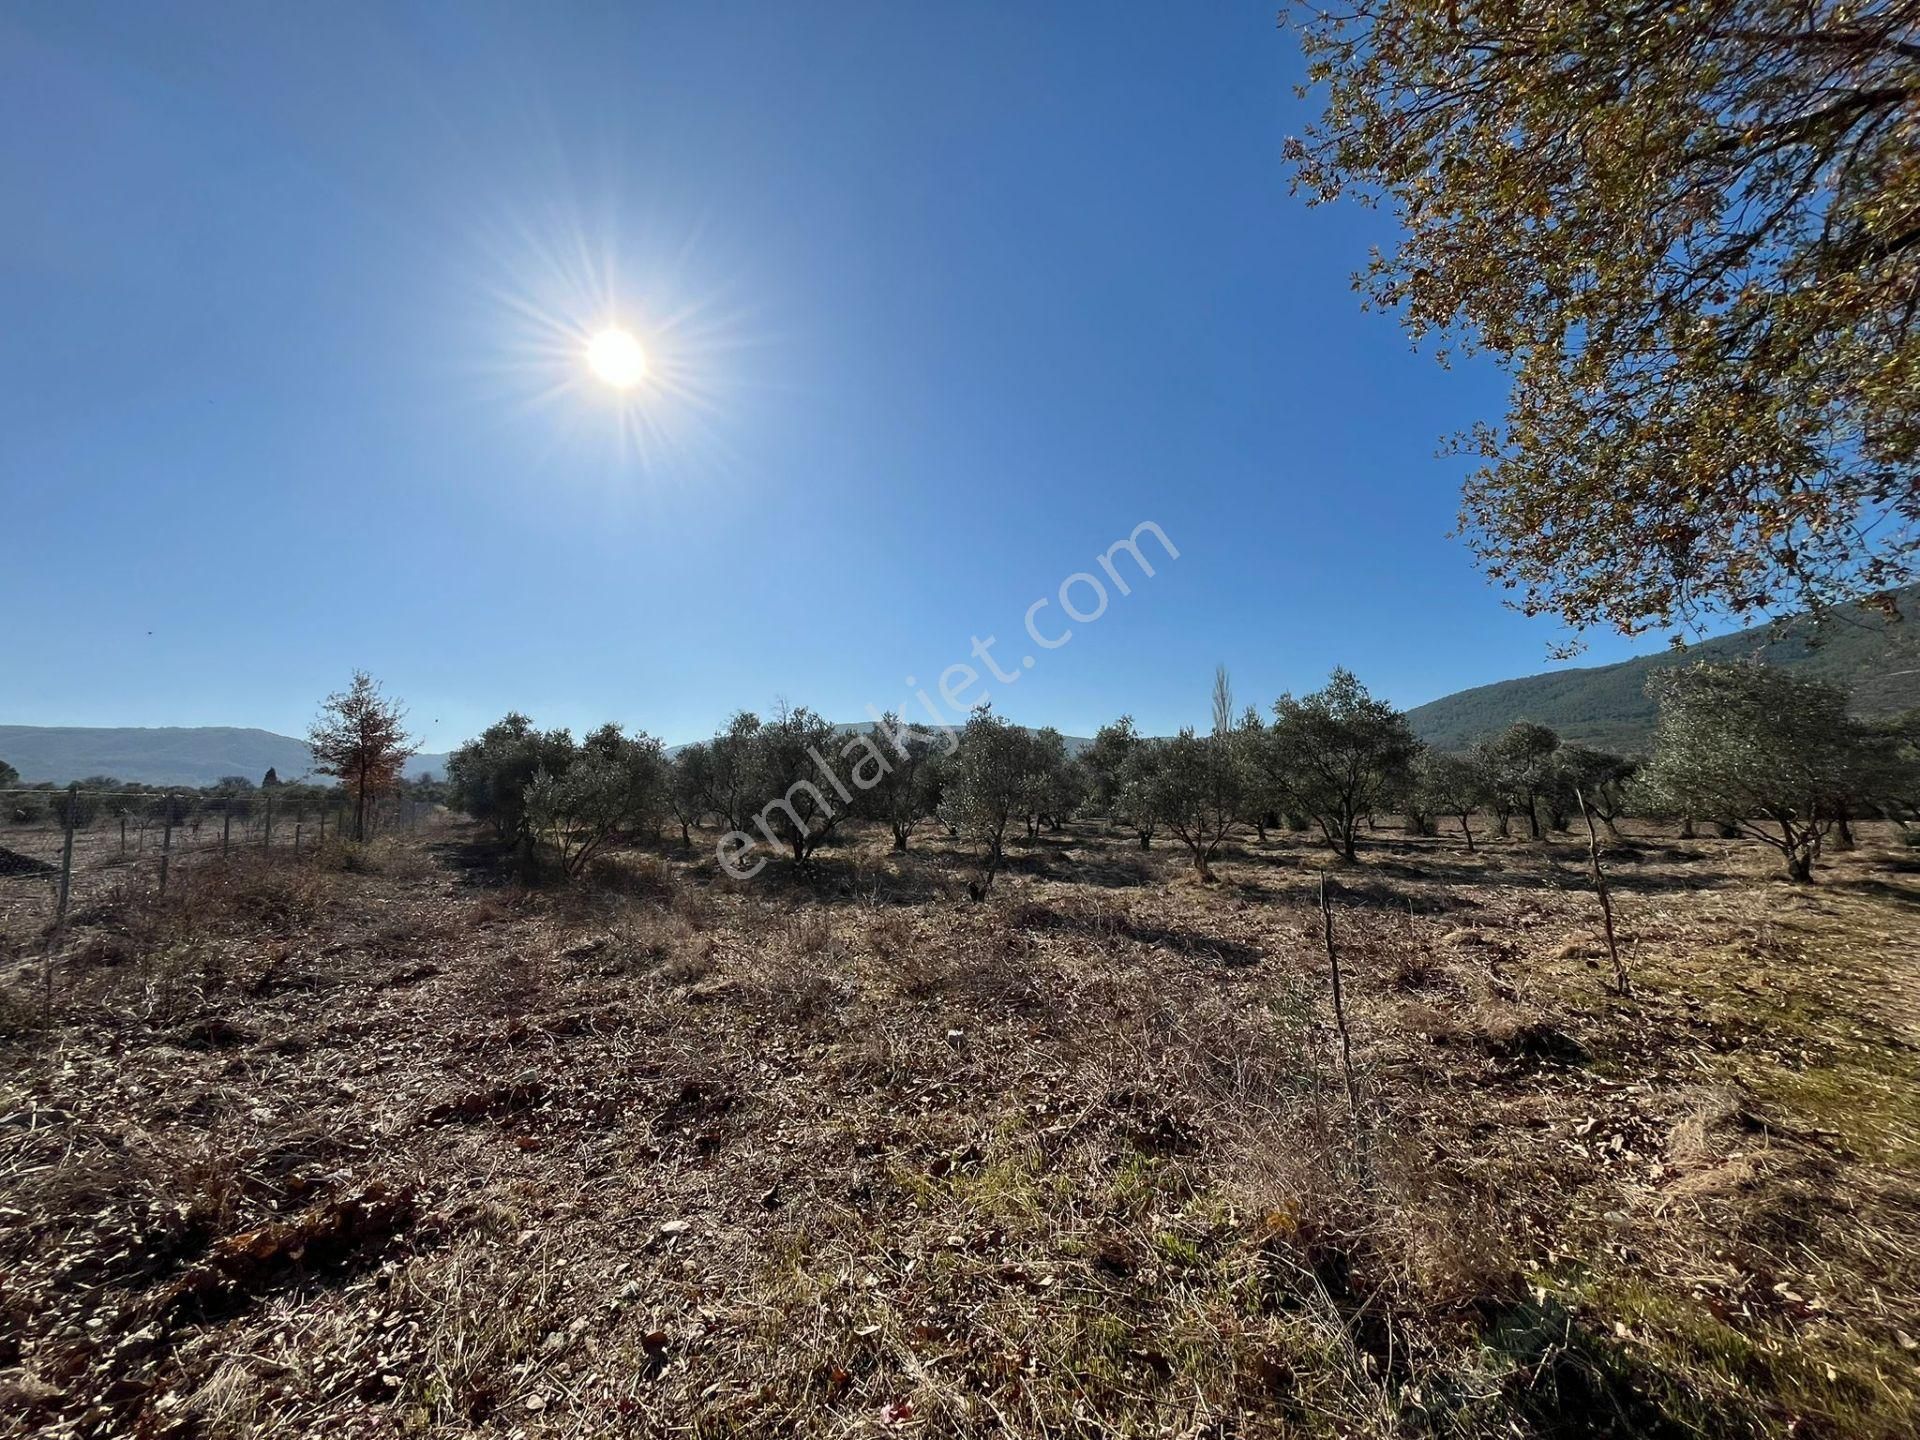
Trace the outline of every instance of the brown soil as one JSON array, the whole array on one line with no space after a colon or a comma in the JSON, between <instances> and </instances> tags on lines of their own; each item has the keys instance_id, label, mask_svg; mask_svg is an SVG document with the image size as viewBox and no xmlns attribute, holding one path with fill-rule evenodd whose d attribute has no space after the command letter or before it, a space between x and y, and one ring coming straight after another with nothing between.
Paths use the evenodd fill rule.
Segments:
<instances>
[{"instance_id":1,"label":"brown soil","mask_svg":"<svg viewBox=\"0 0 1920 1440\"><path fill-rule=\"evenodd\" d=\"M37 934L14 933L0 1125L0 1433L189 1435L730 1434L1302 1435L1913 1435L1920 1322L1920 874L1882 835L1797 888L1775 879L1760 846L1641 833L1606 859L1634 995L1615 996L1580 844L1374 838L1354 867L1293 836L1229 851L1201 887L1180 854L1086 825L1020 849L984 904L965 899L963 859L932 838L895 857L878 835L836 850L814 876L727 884L699 852L629 850L573 889L511 884L477 835L453 824L365 851L195 857L162 901L131 884L79 906L44 1003ZM1345 984L1360 1105L1347 1099L1315 895L1326 874Z\"/></svg>"}]
</instances>

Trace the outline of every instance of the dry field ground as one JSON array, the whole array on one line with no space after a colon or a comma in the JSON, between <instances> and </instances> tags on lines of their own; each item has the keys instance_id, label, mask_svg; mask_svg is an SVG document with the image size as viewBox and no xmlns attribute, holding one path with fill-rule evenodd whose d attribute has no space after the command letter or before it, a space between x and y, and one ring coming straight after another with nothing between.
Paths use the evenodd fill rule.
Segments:
<instances>
[{"instance_id":1,"label":"dry field ground","mask_svg":"<svg viewBox=\"0 0 1920 1440\"><path fill-rule=\"evenodd\" d=\"M451 821L369 850L195 858L160 902L134 869L81 895L44 1011L30 906L9 913L0 1111L0 1433L95 1435L1152 1435L1912 1435L1920 1430L1920 862L1873 832L1806 889L1778 882L1760 846L1636 833L1607 855L1635 995L1612 995L1581 844L1372 837L1359 866L1337 867L1302 835L1231 850L1213 887L1193 884L1180 854L1081 826L1019 848L990 901L973 905L943 840L897 858L877 838L835 851L816 881L718 879L707 849L622 852L574 889L514 884L475 833ZM1333 1020L1316 888L1326 875L1345 978L1359 1103L1350 1107Z\"/></svg>"}]
</instances>

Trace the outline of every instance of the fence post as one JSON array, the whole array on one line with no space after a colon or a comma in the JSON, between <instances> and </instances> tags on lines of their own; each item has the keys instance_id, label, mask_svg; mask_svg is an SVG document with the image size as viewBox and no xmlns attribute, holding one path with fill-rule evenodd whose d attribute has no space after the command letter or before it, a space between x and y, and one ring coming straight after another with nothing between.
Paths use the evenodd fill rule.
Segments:
<instances>
[{"instance_id":1,"label":"fence post","mask_svg":"<svg viewBox=\"0 0 1920 1440\"><path fill-rule=\"evenodd\" d=\"M1323 922L1324 942L1330 965L1333 1006L1341 1045L1343 1068L1351 1111L1357 1120L1359 1113L1359 1093L1353 1070L1351 1044L1345 1009L1341 970L1334 941L1334 926L1323 874L1320 878L1318 901Z\"/></svg>"},{"instance_id":2,"label":"fence post","mask_svg":"<svg viewBox=\"0 0 1920 1440\"><path fill-rule=\"evenodd\" d=\"M327 804L323 797L319 807L318 825L319 835L319 844L323 849L326 835Z\"/></svg>"},{"instance_id":3,"label":"fence post","mask_svg":"<svg viewBox=\"0 0 1920 1440\"><path fill-rule=\"evenodd\" d=\"M230 795L223 804L222 858L228 855L230 847L230 835L232 800Z\"/></svg>"},{"instance_id":4,"label":"fence post","mask_svg":"<svg viewBox=\"0 0 1920 1440\"><path fill-rule=\"evenodd\" d=\"M273 818L273 799L271 791L266 793L263 838L263 849L270 850Z\"/></svg>"},{"instance_id":5,"label":"fence post","mask_svg":"<svg viewBox=\"0 0 1920 1440\"><path fill-rule=\"evenodd\" d=\"M119 817L119 849L121 856L125 856L127 848L126 828L126 817L123 812Z\"/></svg>"},{"instance_id":6,"label":"fence post","mask_svg":"<svg viewBox=\"0 0 1920 1440\"><path fill-rule=\"evenodd\" d=\"M304 817L304 806L296 807L296 823L293 846L294 854L298 855L300 851Z\"/></svg>"},{"instance_id":7,"label":"fence post","mask_svg":"<svg viewBox=\"0 0 1920 1440\"><path fill-rule=\"evenodd\" d=\"M56 933L63 927L70 899L73 845L78 796L78 783L70 784L65 817L60 871L58 885L55 924Z\"/></svg>"},{"instance_id":8,"label":"fence post","mask_svg":"<svg viewBox=\"0 0 1920 1440\"><path fill-rule=\"evenodd\" d=\"M159 893L164 896L167 887L172 835L174 824L174 795L169 791L165 797L162 846L159 875Z\"/></svg>"}]
</instances>

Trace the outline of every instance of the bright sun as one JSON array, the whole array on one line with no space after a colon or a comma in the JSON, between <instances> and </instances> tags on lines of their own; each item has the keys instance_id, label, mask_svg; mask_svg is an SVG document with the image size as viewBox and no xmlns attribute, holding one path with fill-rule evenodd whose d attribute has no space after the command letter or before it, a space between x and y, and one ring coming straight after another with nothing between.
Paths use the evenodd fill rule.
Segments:
<instances>
[{"instance_id":1,"label":"bright sun","mask_svg":"<svg viewBox=\"0 0 1920 1440\"><path fill-rule=\"evenodd\" d=\"M629 331L613 326L593 336L587 347L587 357L590 367L601 380L618 389L630 388L644 379L647 371L646 355L639 342Z\"/></svg>"}]
</instances>

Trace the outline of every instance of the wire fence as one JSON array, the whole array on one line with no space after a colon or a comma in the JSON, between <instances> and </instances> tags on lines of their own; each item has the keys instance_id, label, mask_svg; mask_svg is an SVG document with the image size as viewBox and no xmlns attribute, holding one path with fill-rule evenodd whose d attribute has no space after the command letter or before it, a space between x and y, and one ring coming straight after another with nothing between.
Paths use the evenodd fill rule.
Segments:
<instances>
[{"instance_id":1,"label":"wire fence","mask_svg":"<svg viewBox=\"0 0 1920 1440\"><path fill-rule=\"evenodd\" d=\"M0 789L0 938L15 940L60 928L74 905L111 885L145 885L164 895L181 867L246 853L300 854L352 833L355 816L351 794L317 787L223 791L82 788L72 784L66 788L22 787ZM387 795L368 800L366 837L415 828L435 806L419 798Z\"/></svg>"}]
</instances>

